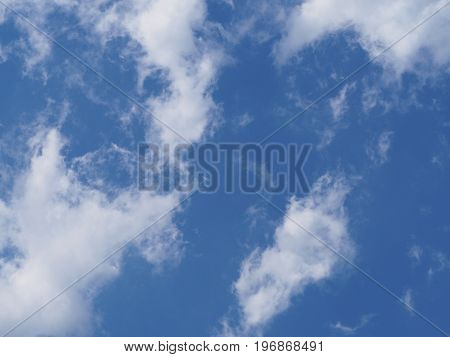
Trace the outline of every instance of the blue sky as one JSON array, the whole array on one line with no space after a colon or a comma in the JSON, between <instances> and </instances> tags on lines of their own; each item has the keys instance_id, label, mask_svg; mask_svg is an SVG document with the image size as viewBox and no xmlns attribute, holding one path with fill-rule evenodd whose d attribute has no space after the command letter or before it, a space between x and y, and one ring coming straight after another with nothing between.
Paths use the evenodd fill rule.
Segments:
<instances>
[{"instance_id":1,"label":"blue sky","mask_svg":"<svg viewBox=\"0 0 450 357\"><path fill-rule=\"evenodd\" d=\"M289 1L153 0L128 3L120 1L43 0L35 3L19 0L7 2L55 42L0 5L0 222L0 327L7 332L130 238L156 221L145 233L12 332L17 335L88 336L200 336L223 335L315 336L437 336L450 329L448 305L450 264L449 183L450 79L449 8L442 8L446 1ZM240 192L211 194L137 191L137 144L144 141L175 146L181 140L173 131L194 143L258 142L426 18L425 23L269 139L282 145L311 143L313 148L303 170L311 185L311 193L287 192L265 196L281 213L258 195ZM399 298L402 303L293 223L304 226ZM56 42L86 63L90 69L58 46Z\"/></svg>"}]
</instances>

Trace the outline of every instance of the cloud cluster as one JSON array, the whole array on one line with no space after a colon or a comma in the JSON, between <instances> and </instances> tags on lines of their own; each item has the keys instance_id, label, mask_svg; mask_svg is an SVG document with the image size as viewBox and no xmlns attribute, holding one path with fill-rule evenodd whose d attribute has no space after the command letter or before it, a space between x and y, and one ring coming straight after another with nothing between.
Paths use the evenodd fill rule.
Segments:
<instances>
[{"instance_id":1,"label":"cloud cluster","mask_svg":"<svg viewBox=\"0 0 450 357\"><path fill-rule=\"evenodd\" d=\"M349 0L306 0L292 8L284 25L282 38L275 48L275 55L278 63L284 63L294 56L304 47L315 43L334 33L345 31L353 31L360 46L368 52L369 56L374 56L404 35L428 16L448 2L444 0L391 1ZM427 63L448 69L450 58L450 46L447 40L447 35L450 30L450 8L447 7L425 24L402 40L387 53L377 60L381 64L399 74L408 71L418 70L427 71L423 65Z\"/></svg>"},{"instance_id":2,"label":"cloud cluster","mask_svg":"<svg viewBox=\"0 0 450 357\"><path fill-rule=\"evenodd\" d=\"M107 197L103 192L85 186L79 182L75 173L66 167L61 152L64 142L56 129L41 134L42 138L32 143L33 154L30 165L16 181L10 202L0 201L0 229L2 233L0 243L0 303L2 307L0 314L0 328L4 331L55 295L133 235L177 204L178 197L174 195L156 196L149 193L134 194L128 191L118 192L114 198ZM90 301L93 296L93 289L118 274L120 265L120 254L101 266L86 280L69 291L43 312L41 316L32 319L14 332L22 335L61 334L85 334L92 321ZM144 255L152 263L158 265L167 260L177 260L181 248L176 229L168 215L144 236L142 246Z\"/></svg>"},{"instance_id":3,"label":"cloud cluster","mask_svg":"<svg viewBox=\"0 0 450 357\"><path fill-rule=\"evenodd\" d=\"M24 0L14 0L8 4L14 9L29 17L35 25L55 38L60 33L50 26L52 13L59 11L76 18L78 29L85 29L99 49L105 48L112 39L125 38L128 42L127 55L132 56L137 65L138 77L138 87L142 87L146 79L155 79L163 84L161 92L148 98L145 104L155 117L169 126L172 130L149 118L152 128L151 139L166 142L197 141L204 135L207 128L217 116L218 110L212 97L212 92L219 68L224 63L224 55L221 49L212 38L213 28L207 21L207 7L204 0L159 0L126 2L102 0L95 0L87 3L79 0L46 0L38 2L31 2ZM12 14L18 27L26 34L20 42L26 73L42 66L51 54L51 42L31 26Z\"/></svg>"},{"instance_id":4,"label":"cloud cluster","mask_svg":"<svg viewBox=\"0 0 450 357\"><path fill-rule=\"evenodd\" d=\"M160 0L146 1L141 0L120 6L113 6L100 20L95 28L103 36L112 36L125 35L137 44L136 59L139 65L139 74L141 84L148 76L160 76L167 84L162 95L149 98L147 103L153 114L189 141L196 141L200 139L209 123L215 116L216 108L211 93L218 69L223 60L223 54L209 37L206 5L203 0L188 0L184 1L170 0ZM161 140L165 142L179 142L181 138L163 126L159 126Z\"/></svg>"},{"instance_id":5,"label":"cloud cluster","mask_svg":"<svg viewBox=\"0 0 450 357\"><path fill-rule=\"evenodd\" d=\"M240 327L244 333L253 333L260 330L278 314L288 308L293 297L302 293L309 284L316 283L332 276L339 259L330 249L298 226L296 222L317 236L324 242L345 256L350 257L353 253L352 243L347 232L348 219L343 204L349 188L342 179L334 179L329 175L323 175L314 185L310 195L303 199L291 199L284 219L275 231L273 244L265 249L255 249L242 263L240 275L233 287L241 309L241 320Z\"/></svg>"},{"instance_id":6,"label":"cloud cluster","mask_svg":"<svg viewBox=\"0 0 450 357\"><path fill-rule=\"evenodd\" d=\"M25 168L17 173L10 198L0 198L0 304L0 328L5 331L60 291L116 248L125 240L151 223L163 213L180 203L181 196L175 193L164 195L136 191L135 187L114 188L114 182L91 185L97 177L90 177L89 160L96 153L87 153L77 161L69 162L64 155L64 145L71 145L61 136L59 128L46 126L30 140L31 158ZM197 141L203 136L213 118L216 108L211 93L222 55L208 39L207 10L204 0L184 0L116 2L97 0L90 2L75 0L48 0L37 2L16 0L8 4L31 18L34 23L47 32L51 27L51 13L61 11L79 19L78 26L87 29L100 50L113 38L125 38L137 64L136 70L140 78L135 87L142 86L146 78L156 78L162 82L161 92L148 97L145 104L159 118L190 141ZM89 328L95 327L95 315L92 310L92 300L101 286L120 273L121 254L104 264L88 277L55 301L46 309L13 332L19 335L60 335L89 334ZM157 224L140 239L138 246L143 257L157 267L180 260L183 245L171 213ZM27 51L24 55L26 71L44 67L51 54L51 43L31 28L11 15L25 35L21 41ZM167 143L179 142L181 139L149 118L149 136L152 140ZM75 172L71 167L76 167L83 172Z\"/></svg>"}]
</instances>

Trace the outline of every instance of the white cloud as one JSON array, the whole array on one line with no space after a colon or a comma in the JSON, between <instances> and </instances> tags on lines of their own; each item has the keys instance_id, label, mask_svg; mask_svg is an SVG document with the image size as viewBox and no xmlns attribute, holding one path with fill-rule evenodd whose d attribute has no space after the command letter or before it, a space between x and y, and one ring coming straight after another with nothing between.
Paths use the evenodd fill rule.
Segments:
<instances>
[{"instance_id":1,"label":"white cloud","mask_svg":"<svg viewBox=\"0 0 450 357\"><path fill-rule=\"evenodd\" d=\"M0 297L0 330L5 331L56 294L128 239L177 204L179 198L175 194L159 196L146 192L133 193L128 190L118 192L114 197L108 197L102 192L79 183L76 173L66 167L61 152L63 140L57 130L52 129L31 141L33 152L29 167L16 179L12 196L7 202L0 200L0 289L2 293ZM22 335L53 335L86 334L93 325L92 301L98 288L120 272L120 253L91 274L88 278L68 291L43 311L20 327L15 333ZM183 248L177 230L172 223L170 214L141 238L139 246L144 257L156 267L166 262L177 262Z\"/></svg>"},{"instance_id":2,"label":"white cloud","mask_svg":"<svg viewBox=\"0 0 450 357\"><path fill-rule=\"evenodd\" d=\"M437 272L438 273L442 272L450 268L450 262L446 255L442 252L438 251L434 251L432 254L432 261L428 270L428 275L430 278L434 276Z\"/></svg>"},{"instance_id":3,"label":"white cloud","mask_svg":"<svg viewBox=\"0 0 450 357\"><path fill-rule=\"evenodd\" d=\"M138 65L139 87L150 77L157 77L164 84L162 92L146 100L149 110L159 119L188 140L194 142L199 140L217 115L218 111L212 97L212 92L217 72L224 59L222 51L215 41L211 40L212 27L207 20L207 7L204 0L139 0L131 2L110 2L106 0L97 0L86 3L78 0L49 0L34 2L15 0L9 5L28 16L40 28L48 32L50 14L56 10L66 12L78 19L78 27L88 29L90 40L98 46L98 50L102 51L107 45L109 40L119 37L129 39L127 56L133 56ZM12 15L26 36L21 40L26 73L39 66L46 78L45 62L51 54L51 43L33 28ZM182 139L157 121L153 121L152 139L157 139L166 142L184 142Z\"/></svg>"},{"instance_id":4,"label":"white cloud","mask_svg":"<svg viewBox=\"0 0 450 357\"><path fill-rule=\"evenodd\" d=\"M352 88L352 86L347 84L342 87L342 88L336 96L329 100L330 107L333 115L334 122L340 120L345 112L348 108L347 101L347 96L348 90Z\"/></svg>"},{"instance_id":5,"label":"white cloud","mask_svg":"<svg viewBox=\"0 0 450 357\"><path fill-rule=\"evenodd\" d=\"M354 84L345 84L338 93L338 94L329 100L329 104L331 111L332 115L332 119L328 125L323 129L319 130L320 140L317 147L319 151L323 149L332 143L335 137L338 130L346 125L346 124L342 119L345 113L348 109L347 99L349 90L353 90Z\"/></svg>"},{"instance_id":6,"label":"white cloud","mask_svg":"<svg viewBox=\"0 0 450 357\"><path fill-rule=\"evenodd\" d=\"M57 129L48 129L35 136L30 143L35 150L29 166L14 183L14 191L10 199L0 200L0 302L0 328L6 330L42 304L99 261L120 243L150 223L162 213L180 202L180 195L173 193L161 196L145 192L137 192L132 188L105 187L105 182L95 185L97 178L89 169L90 161L97 158L97 152L88 153L74 162L68 162L61 152L64 142ZM147 98L146 104L155 115L190 141L197 141L202 137L213 120L216 109L211 93L218 68L222 60L221 51L209 40L206 3L202 0L161 0L112 3L106 0L96 0L88 3L76 0L58 0L35 2L17 0L9 4L30 17L34 23L45 30L50 22L49 15L55 10L70 12L79 18L79 25L88 30L100 52L111 38L126 36L130 40L129 47L137 62L141 86L145 78L157 76L163 84L161 94ZM92 301L98 288L120 272L120 254L54 302L38 316L20 327L15 333L22 335L50 334L55 335L88 334L89 328L94 326L95 316L92 311ZM142 255L156 267L179 261L182 251L182 242L170 214L139 241L138 246ZM32 29L17 21L19 28L25 31L25 69L44 68L51 51L50 43ZM181 142L173 133L153 122L152 139L165 142ZM124 154L117 146L105 149L107 153ZM79 175L73 168L81 169Z\"/></svg>"},{"instance_id":7,"label":"white cloud","mask_svg":"<svg viewBox=\"0 0 450 357\"><path fill-rule=\"evenodd\" d=\"M244 113L244 114L238 116L235 120L236 123L239 128L242 128L247 126L254 121L254 117L252 116L248 113Z\"/></svg>"},{"instance_id":8,"label":"white cloud","mask_svg":"<svg viewBox=\"0 0 450 357\"><path fill-rule=\"evenodd\" d=\"M388 156L389 152L392 142L394 133L391 131L383 131L374 143L367 146L366 151L369 158L375 165L381 165L387 162L389 158Z\"/></svg>"},{"instance_id":9,"label":"white cloud","mask_svg":"<svg viewBox=\"0 0 450 357\"><path fill-rule=\"evenodd\" d=\"M47 69L41 65L49 58L51 51L51 42L29 24L15 14L6 9L3 4L0 4L0 9L5 12L0 18L0 25L7 19L12 18L18 29L26 35L17 41L17 54L24 59L24 73L30 75L37 71L39 72L45 82L48 76ZM67 10L76 5L76 0L44 0L32 2L25 0L14 0L6 2L9 7L30 18L33 24L42 30L48 32L46 21L48 15L58 6Z\"/></svg>"},{"instance_id":10,"label":"white cloud","mask_svg":"<svg viewBox=\"0 0 450 357\"><path fill-rule=\"evenodd\" d=\"M336 128L332 126L331 126L324 129L319 132L320 138L320 140L317 147L319 151L323 149L332 143L336 135Z\"/></svg>"},{"instance_id":11,"label":"white cloud","mask_svg":"<svg viewBox=\"0 0 450 357\"><path fill-rule=\"evenodd\" d=\"M372 56L377 54L410 30L421 21L447 2L446 0L423 0L411 1L405 0L393 2L388 0L377 1L363 0L307 0L292 8L283 29L283 37L274 50L278 63L283 63L296 54L304 47L317 42L336 32L351 30L356 33L359 44ZM406 71L415 70L422 64L429 60L432 64L438 67L443 66L447 69L450 59L450 46L447 39L450 28L450 10L446 8L419 29L405 38L377 61L388 68L392 69L398 74Z\"/></svg>"},{"instance_id":12,"label":"white cloud","mask_svg":"<svg viewBox=\"0 0 450 357\"><path fill-rule=\"evenodd\" d=\"M349 335L355 334L356 332L367 325L374 316L373 314L366 314L368 315L363 315L360 320L356 325L352 326L346 325L342 323L339 321L334 324L331 325L332 328L344 334Z\"/></svg>"},{"instance_id":13,"label":"white cloud","mask_svg":"<svg viewBox=\"0 0 450 357\"><path fill-rule=\"evenodd\" d=\"M208 37L207 8L204 0L162 0L144 1L140 0L123 6L112 7L107 14L102 17L96 28L102 36L108 36L116 30L118 35L126 33L139 47L140 53L136 51L141 84L146 77L154 75L161 76L168 83L162 95L150 98L147 103L155 116L190 141L199 140L214 117L217 110L211 95L218 68L224 58L220 50ZM176 135L165 127L155 123L160 131L159 135L164 142L181 141Z\"/></svg>"},{"instance_id":14,"label":"white cloud","mask_svg":"<svg viewBox=\"0 0 450 357\"><path fill-rule=\"evenodd\" d=\"M383 88L376 87L374 86L370 86L366 84L363 89L362 94L362 107L364 112L368 113L377 106L381 108L385 111L389 111L393 106L399 106L397 102L397 98L390 96L389 100L384 99L382 94L383 92ZM403 101L407 107L413 103L406 103Z\"/></svg>"},{"instance_id":15,"label":"white cloud","mask_svg":"<svg viewBox=\"0 0 450 357\"><path fill-rule=\"evenodd\" d=\"M332 276L336 269L339 259L333 252L304 231L289 219L285 218L277 228L275 232L273 245L265 249L256 249L242 263L239 279L234 283L234 290L238 300L241 312L241 319L240 328L244 333L255 332L262 328L277 315L289 307L292 298L296 295L301 294L308 285L316 283ZM342 179L333 179L330 175L325 175L316 182L310 194L306 199L298 200L292 197L287 210L287 215L307 229L317 235L330 246L346 256L351 256L353 251L352 245L347 230L347 215L343 206L345 198L349 189Z\"/></svg>"},{"instance_id":16,"label":"white cloud","mask_svg":"<svg viewBox=\"0 0 450 357\"><path fill-rule=\"evenodd\" d=\"M413 314L413 310L411 309L414 309L413 301L412 290L411 289L407 289L402 297L403 298L401 298L405 305L405 307L409 312Z\"/></svg>"},{"instance_id":17,"label":"white cloud","mask_svg":"<svg viewBox=\"0 0 450 357\"><path fill-rule=\"evenodd\" d=\"M419 263L421 260L423 254L423 250L420 246L416 245L412 245L414 246L411 246L408 252L408 256L412 259L417 263Z\"/></svg>"},{"instance_id":18,"label":"white cloud","mask_svg":"<svg viewBox=\"0 0 450 357\"><path fill-rule=\"evenodd\" d=\"M0 64L1 64L7 61L9 56L11 52L11 47L9 46L4 46L0 44Z\"/></svg>"},{"instance_id":19,"label":"white cloud","mask_svg":"<svg viewBox=\"0 0 450 357\"><path fill-rule=\"evenodd\" d=\"M436 274L445 271L450 268L450 262L446 255L442 252L437 250L424 249L416 244L413 244L408 251L408 256L417 264L423 263L428 264L427 274L429 278L433 278Z\"/></svg>"},{"instance_id":20,"label":"white cloud","mask_svg":"<svg viewBox=\"0 0 450 357\"><path fill-rule=\"evenodd\" d=\"M263 207L256 205L252 205L247 208L245 213L246 215L246 222L248 222L250 230L256 228L259 221L263 220L267 221L268 219L265 209Z\"/></svg>"},{"instance_id":21,"label":"white cloud","mask_svg":"<svg viewBox=\"0 0 450 357\"><path fill-rule=\"evenodd\" d=\"M47 59L51 52L51 45L49 41L40 34L26 24L24 26L22 23L22 26L27 33L27 40L20 43L20 49L24 58L24 69L26 74L30 74L39 65ZM48 75L45 69L43 69L44 80Z\"/></svg>"}]
</instances>

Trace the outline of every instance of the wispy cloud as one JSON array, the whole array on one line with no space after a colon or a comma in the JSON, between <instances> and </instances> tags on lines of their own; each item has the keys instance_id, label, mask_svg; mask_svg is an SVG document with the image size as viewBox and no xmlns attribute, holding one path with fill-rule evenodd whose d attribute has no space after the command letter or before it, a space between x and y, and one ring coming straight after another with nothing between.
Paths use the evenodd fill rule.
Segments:
<instances>
[{"instance_id":1,"label":"wispy cloud","mask_svg":"<svg viewBox=\"0 0 450 357\"><path fill-rule=\"evenodd\" d=\"M344 334L348 335L352 335L359 331L361 329L365 327L375 316L374 314L366 314L361 317L359 322L355 325L351 326L352 325L346 325L339 321L331 325L332 328Z\"/></svg>"},{"instance_id":2,"label":"wispy cloud","mask_svg":"<svg viewBox=\"0 0 450 357\"><path fill-rule=\"evenodd\" d=\"M347 98L348 91L354 86L352 85L347 84L342 87L342 88L338 93L336 96L329 100L329 104L331 109L334 121L337 121L341 119L343 115L346 111L348 109Z\"/></svg>"},{"instance_id":3,"label":"wispy cloud","mask_svg":"<svg viewBox=\"0 0 450 357\"><path fill-rule=\"evenodd\" d=\"M240 115L236 118L234 122L237 127L239 128L243 128L247 126L254 121L254 117L252 116L248 113L243 113L245 114Z\"/></svg>"},{"instance_id":4,"label":"wispy cloud","mask_svg":"<svg viewBox=\"0 0 450 357\"><path fill-rule=\"evenodd\" d=\"M407 289L404 293L402 297L402 301L404 302L404 305L408 312L409 312L412 314L414 314L415 313L411 310L415 308L414 307L413 294L412 289Z\"/></svg>"},{"instance_id":5,"label":"wispy cloud","mask_svg":"<svg viewBox=\"0 0 450 357\"><path fill-rule=\"evenodd\" d=\"M450 261L444 253L439 251L434 251L432 254L432 260L429 268L428 269L428 275L430 278L434 276L436 274L444 271L448 269L450 269Z\"/></svg>"},{"instance_id":6,"label":"wispy cloud","mask_svg":"<svg viewBox=\"0 0 450 357\"><path fill-rule=\"evenodd\" d=\"M412 259L417 263L419 263L421 260L423 253L423 249L419 246L417 244L413 244L408 251L408 256Z\"/></svg>"},{"instance_id":7,"label":"wispy cloud","mask_svg":"<svg viewBox=\"0 0 450 357\"><path fill-rule=\"evenodd\" d=\"M391 147L392 142L394 133L391 131L384 131L379 135L377 139L367 145L366 152L369 158L373 164L379 166L385 164L389 159L389 151Z\"/></svg>"}]
</instances>

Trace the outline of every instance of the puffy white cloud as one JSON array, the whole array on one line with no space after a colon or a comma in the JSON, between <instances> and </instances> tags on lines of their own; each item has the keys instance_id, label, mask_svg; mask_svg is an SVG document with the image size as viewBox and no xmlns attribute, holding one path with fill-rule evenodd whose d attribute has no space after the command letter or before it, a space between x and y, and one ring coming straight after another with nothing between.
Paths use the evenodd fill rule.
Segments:
<instances>
[{"instance_id":1,"label":"puffy white cloud","mask_svg":"<svg viewBox=\"0 0 450 357\"><path fill-rule=\"evenodd\" d=\"M57 130L52 129L31 141L34 153L28 167L16 180L11 198L7 201L0 201L0 306L0 329L5 331L59 292L132 236L177 204L179 197L175 194L160 196L146 192L118 191L114 197L109 197L102 192L83 185L78 181L76 173L66 167L61 152L63 141ZM120 272L120 253L112 259L101 266L79 284L75 286L35 317L31 319L14 332L21 335L32 335L49 334L53 335L86 334L94 319L91 302L98 288ZM169 215L142 236L138 246L149 262L158 266L167 261L178 261L182 246L177 230L171 221L173 215Z\"/></svg>"},{"instance_id":2,"label":"puffy white cloud","mask_svg":"<svg viewBox=\"0 0 450 357\"><path fill-rule=\"evenodd\" d=\"M300 228L294 221L317 236L328 245L345 256L352 257L353 249L347 230L348 220L343 204L349 188L342 179L334 179L329 175L325 175L315 183L309 196L300 200L291 198L286 216L275 232L273 245L265 249L256 249L242 263L239 279L234 283L234 290L238 300L241 311L241 319L240 328L243 333L253 333L264 327L275 316L289 307L292 297L302 293L309 284L313 284L330 277L335 271L340 258L322 243Z\"/></svg>"},{"instance_id":3,"label":"puffy white cloud","mask_svg":"<svg viewBox=\"0 0 450 357\"><path fill-rule=\"evenodd\" d=\"M208 125L214 117L217 109L211 95L218 68L223 60L222 53L215 43L209 39L206 3L202 0L162 0L144 1L140 0L120 6L112 7L106 15L102 14L96 30L103 36L127 35L138 45L139 51L135 52L139 67L140 84L149 76L159 76L167 83L163 94L148 99L148 105L154 115L189 141L196 141L200 139ZM165 142L182 141L176 134L155 122L160 132L160 139Z\"/></svg>"},{"instance_id":4,"label":"puffy white cloud","mask_svg":"<svg viewBox=\"0 0 450 357\"><path fill-rule=\"evenodd\" d=\"M372 57L405 34L421 21L445 4L448 0L419 0L413 1L403 0L394 2L386 0L377 1L363 0L306 0L292 8L284 26L282 38L275 48L276 59L279 63L283 63L296 54L304 47L326 38L327 35L342 31L350 30L356 33L358 42ZM448 67L450 59L450 45L447 39L450 28L450 11L447 7L425 24L402 40L387 53L380 57L377 61L399 73L416 69L421 65L429 61L434 65Z\"/></svg>"}]
</instances>

